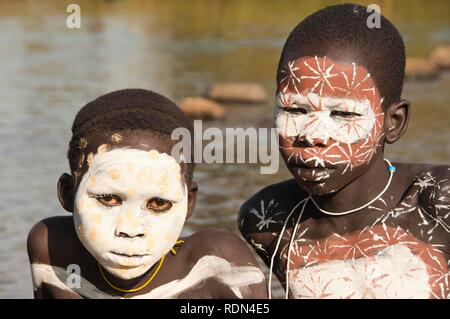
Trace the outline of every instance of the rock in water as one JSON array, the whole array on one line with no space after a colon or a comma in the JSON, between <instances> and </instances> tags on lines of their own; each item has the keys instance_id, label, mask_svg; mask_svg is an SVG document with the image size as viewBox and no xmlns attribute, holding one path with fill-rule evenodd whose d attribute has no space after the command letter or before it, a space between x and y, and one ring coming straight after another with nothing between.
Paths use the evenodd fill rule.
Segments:
<instances>
[{"instance_id":1,"label":"rock in water","mask_svg":"<svg viewBox=\"0 0 450 319\"><path fill-rule=\"evenodd\" d=\"M405 76L405 80L429 80L437 78L439 74L437 65L430 59L412 57L406 59Z\"/></svg>"},{"instance_id":2,"label":"rock in water","mask_svg":"<svg viewBox=\"0 0 450 319\"><path fill-rule=\"evenodd\" d=\"M440 44L433 49L430 55L430 59L441 69L450 69L450 44Z\"/></svg>"},{"instance_id":3,"label":"rock in water","mask_svg":"<svg viewBox=\"0 0 450 319\"><path fill-rule=\"evenodd\" d=\"M227 103L262 103L267 101L267 94L264 88L260 85L252 83L219 83L212 86L207 94L207 97L214 100Z\"/></svg>"},{"instance_id":4,"label":"rock in water","mask_svg":"<svg viewBox=\"0 0 450 319\"><path fill-rule=\"evenodd\" d=\"M211 100L200 97L188 97L180 102L180 108L193 119L212 120L218 120L224 118L225 114L224 108L217 103Z\"/></svg>"}]
</instances>

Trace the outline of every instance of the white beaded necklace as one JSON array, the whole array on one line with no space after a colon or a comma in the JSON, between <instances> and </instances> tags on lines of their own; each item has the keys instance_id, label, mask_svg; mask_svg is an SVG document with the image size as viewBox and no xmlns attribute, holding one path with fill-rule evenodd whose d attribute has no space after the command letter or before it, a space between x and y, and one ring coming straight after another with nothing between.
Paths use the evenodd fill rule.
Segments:
<instances>
[{"instance_id":1,"label":"white beaded necklace","mask_svg":"<svg viewBox=\"0 0 450 319\"><path fill-rule=\"evenodd\" d=\"M384 159L388 164L388 170L390 174L388 181L385 187L384 188L377 196L367 203L361 206L347 211L341 212L332 212L322 209L317 203L311 195L310 196L311 202L315 205L317 209L323 213L328 215L337 216L346 215L360 210L370 205L381 197L386 191L389 187L391 183L396 167L392 165L390 161L388 159Z\"/></svg>"}]
</instances>

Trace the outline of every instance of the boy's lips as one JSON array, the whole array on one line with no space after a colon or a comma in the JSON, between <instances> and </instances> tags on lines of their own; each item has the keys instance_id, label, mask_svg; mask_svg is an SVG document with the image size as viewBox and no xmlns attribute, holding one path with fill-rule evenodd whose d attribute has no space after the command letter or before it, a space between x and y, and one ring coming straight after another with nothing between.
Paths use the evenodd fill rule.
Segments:
<instances>
[{"instance_id":1,"label":"boy's lips","mask_svg":"<svg viewBox=\"0 0 450 319\"><path fill-rule=\"evenodd\" d=\"M321 182L329 178L334 170L335 170L335 168L329 167L320 167L322 166L315 167L296 165L297 166L292 166L293 169L302 180L306 182Z\"/></svg>"},{"instance_id":2,"label":"boy's lips","mask_svg":"<svg viewBox=\"0 0 450 319\"><path fill-rule=\"evenodd\" d=\"M123 267L134 267L139 266L145 263L151 256L148 254L132 254L132 255L120 253L112 251L107 254L107 259L115 264L121 265Z\"/></svg>"},{"instance_id":3,"label":"boy's lips","mask_svg":"<svg viewBox=\"0 0 450 319\"><path fill-rule=\"evenodd\" d=\"M289 154L289 158L287 162L288 166L302 168L311 169L309 168L318 169L328 168L332 169L336 168L336 165L328 161L323 159L316 156L305 156L309 154L305 154L297 151Z\"/></svg>"},{"instance_id":4,"label":"boy's lips","mask_svg":"<svg viewBox=\"0 0 450 319\"><path fill-rule=\"evenodd\" d=\"M117 255L125 257L141 257L148 256L148 254L129 254L123 253L112 251L111 252L111 253Z\"/></svg>"}]
</instances>

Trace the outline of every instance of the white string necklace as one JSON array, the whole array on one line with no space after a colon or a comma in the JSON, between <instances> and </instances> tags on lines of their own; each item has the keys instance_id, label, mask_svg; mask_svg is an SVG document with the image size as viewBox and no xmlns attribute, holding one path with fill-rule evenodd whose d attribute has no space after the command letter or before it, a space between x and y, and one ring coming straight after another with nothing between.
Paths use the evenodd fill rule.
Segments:
<instances>
[{"instance_id":1,"label":"white string necklace","mask_svg":"<svg viewBox=\"0 0 450 319\"><path fill-rule=\"evenodd\" d=\"M317 203L311 195L310 196L311 200L318 210L325 214L330 215L337 216L346 215L360 210L370 205L381 197L386 191L389 187L391 183L395 170L396 172L396 167L392 165L390 161L388 159L384 159L388 164L388 170L390 174L388 181L385 187L384 188L377 196L367 203L361 206L347 211L341 212L332 212L322 209Z\"/></svg>"},{"instance_id":2,"label":"white string necklace","mask_svg":"<svg viewBox=\"0 0 450 319\"><path fill-rule=\"evenodd\" d=\"M287 223L291 216L298 207L300 205L303 203L303 206L298 217L293 229L293 233L292 233L288 248L287 258L286 275L286 285L285 289L286 291L285 298L288 299L289 293L289 280L290 256L291 248L299 223L304 211L307 204L310 199L316 207L320 211L328 215L339 216L349 214L355 212L364 208L368 206L374 202L382 196L386 191L390 185L396 168L388 159L384 159L388 164L388 170L390 173L389 179L385 187L376 197L366 204L357 208L343 212L336 213L327 211L320 208L313 198L311 194L306 198L297 203L291 211L287 217L284 223L278 239L276 247L271 259L269 271L268 294L269 299L272 299L271 291L273 270L274 260L283 236Z\"/></svg>"}]
</instances>

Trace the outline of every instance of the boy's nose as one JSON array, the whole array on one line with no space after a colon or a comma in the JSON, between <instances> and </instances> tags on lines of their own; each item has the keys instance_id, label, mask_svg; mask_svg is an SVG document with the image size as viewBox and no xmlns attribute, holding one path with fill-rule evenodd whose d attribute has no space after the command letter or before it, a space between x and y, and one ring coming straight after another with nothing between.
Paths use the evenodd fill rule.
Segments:
<instances>
[{"instance_id":1,"label":"boy's nose","mask_svg":"<svg viewBox=\"0 0 450 319\"><path fill-rule=\"evenodd\" d=\"M133 231L129 231L125 232L123 231L119 231L117 228L115 234L118 237L127 238L144 237L144 234L142 233L137 232Z\"/></svg>"},{"instance_id":2,"label":"boy's nose","mask_svg":"<svg viewBox=\"0 0 450 319\"><path fill-rule=\"evenodd\" d=\"M328 142L328 138L322 137L312 137L309 135L304 134L298 136L297 139L300 142L307 144L307 146L326 146Z\"/></svg>"},{"instance_id":3,"label":"boy's nose","mask_svg":"<svg viewBox=\"0 0 450 319\"><path fill-rule=\"evenodd\" d=\"M115 235L116 237L127 238L144 237L144 232L142 227L136 217L132 216L128 215L124 216L118 223L115 230Z\"/></svg>"}]
</instances>

